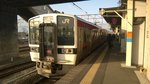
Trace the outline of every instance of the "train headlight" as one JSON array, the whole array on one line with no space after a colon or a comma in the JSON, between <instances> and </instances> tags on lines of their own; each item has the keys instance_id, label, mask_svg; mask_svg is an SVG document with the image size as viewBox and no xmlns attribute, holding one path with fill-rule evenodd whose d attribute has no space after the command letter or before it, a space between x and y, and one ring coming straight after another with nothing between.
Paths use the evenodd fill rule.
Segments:
<instances>
[{"instance_id":1,"label":"train headlight","mask_svg":"<svg viewBox=\"0 0 150 84\"><path fill-rule=\"evenodd\" d=\"M77 53L77 49L75 48L58 48L58 53L61 54L76 54Z\"/></svg>"},{"instance_id":2,"label":"train headlight","mask_svg":"<svg viewBox=\"0 0 150 84\"><path fill-rule=\"evenodd\" d=\"M61 49L61 53L66 53L66 49Z\"/></svg>"},{"instance_id":3,"label":"train headlight","mask_svg":"<svg viewBox=\"0 0 150 84\"><path fill-rule=\"evenodd\" d=\"M67 53L71 53L72 54L73 53L73 49L69 49L68 48Z\"/></svg>"},{"instance_id":4,"label":"train headlight","mask_svg":"<svg viewBox=\"0 0 150 84\"><path fill-rule=\"evenodd\" d=\"M73 54L73 49L62 49L62 53L71 54Z\"/></svg>"}]
</instances>

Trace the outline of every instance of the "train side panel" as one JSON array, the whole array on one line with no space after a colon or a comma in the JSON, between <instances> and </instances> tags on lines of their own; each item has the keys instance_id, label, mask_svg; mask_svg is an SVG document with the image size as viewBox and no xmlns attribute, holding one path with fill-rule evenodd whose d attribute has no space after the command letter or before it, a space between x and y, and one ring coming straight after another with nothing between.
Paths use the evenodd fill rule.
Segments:
<instances>
[{"instance_id":1,"label":"train side panel","mask_svg":"<svg viewBox=\"0 0 150 84\"><path fill-rule=\"evenodd\" d=\"M81 62L81 61L87 57L84 57L89 55L87 54L91 54L89 53L93 50L91 50L92 44L92 38L91 34L92 26L80 20L77 20L77 26L78 34L77 32L78 42L77 40L78 44L77 55L78 56L77 59L77 63Z\"/></svg>"},{"instance_id":2,"label":"train side panel","mask_svg":"<svg viewBox=\"0 0 150 84\"><path fill-rule=\"evenodd\" d=\"M93 25L87 23L81 20L77 20L77 31L78 29L77 35L78 39L77 37L78 41L77 39L78 44L77 53L77 63L78 63L85 59L88 55L89 54L96 48L103 44L105 42L106 42L107 33L108 32L103 29L97 27Z\"/></svg>"}]
</instances>

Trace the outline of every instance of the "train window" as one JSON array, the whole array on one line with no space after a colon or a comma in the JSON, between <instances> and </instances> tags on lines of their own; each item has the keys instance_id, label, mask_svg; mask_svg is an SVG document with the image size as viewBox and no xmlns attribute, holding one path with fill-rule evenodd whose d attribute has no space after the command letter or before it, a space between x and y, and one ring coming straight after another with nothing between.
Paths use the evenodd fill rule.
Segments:
<instances>
[{"instance_id":1,"label":"train window","mask_svg":"<svg viewBox=\"0 0 150 84\"><path fill-rule=\"evenodd\" d=\"M37 21L31 20L30 23L29 31L31 32L29 32L30 42L32 44L38 44L39 42L39 22Z\"/></svg>"},{"instance_id":2,"label":"train window","mask_svg":"<svg viewBox=\"0 0 150 84\"><path fill-rule=\"evenodd\" d=\"M84 33L84 38L83 36L84 42L85 44L87 42L86 31Z\"/></svg>"},{"instance_id":3,"label":"train window","mask_svg":"<svg viewBox=\"0 0 150 84\"><path fill-rule=\"evenodd\" d=\"M63 16L59 16L57 17L58 25L58 35L57 33L58 39L58 45L74 45L74 19L71 17Z\"/></svg>"},{"instance_id":4,"label":"train window","mask_svg":"<svg viewBox=\"0 0 150 84\"><path fill-rule=\"evenodd\" d=\"M47 24L44 28L44 41L45 45L51 45L51 44L53 41L53 36L54 38L53 33L54 31L52 26L47 26Z\"/></svg>"},{"instance_id":5,"label":"train window","mask_svg":"<svg viewBox=\"0 0 150 84\"><path fill-rule=\"evenodd\" d=\"M86 31L86 42L90 42L90 30L88 28Z\"/></svg>"}]
</instances>

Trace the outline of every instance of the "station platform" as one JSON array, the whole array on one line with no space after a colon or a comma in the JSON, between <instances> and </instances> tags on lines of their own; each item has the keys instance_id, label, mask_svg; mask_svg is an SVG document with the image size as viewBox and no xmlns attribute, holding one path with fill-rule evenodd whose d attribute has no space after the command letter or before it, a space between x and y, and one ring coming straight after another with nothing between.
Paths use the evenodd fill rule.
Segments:
<instances>
[{"instance_id":1,"label":"station platform","mask_svg":"<svg viewBox=\"0 0 150 84\"><path fill-rule=\"evenodd\" d=\"M114 44L112 48L110 48L106 47L102 49L98 49L95 51L93 52L95 53L89 56L80 64L72 69L64 76L59 80L55 83L58 84L150 84L150 82L144 78L139 78L144 76L139 76L136 74L139 73L139 68L135 67L128 67L122 66L125 62L125 53L120 53L120 48L118 43L116 42L114 42ZM136 71L137 73L135 73Z\"/></svg>"}]
</instances>

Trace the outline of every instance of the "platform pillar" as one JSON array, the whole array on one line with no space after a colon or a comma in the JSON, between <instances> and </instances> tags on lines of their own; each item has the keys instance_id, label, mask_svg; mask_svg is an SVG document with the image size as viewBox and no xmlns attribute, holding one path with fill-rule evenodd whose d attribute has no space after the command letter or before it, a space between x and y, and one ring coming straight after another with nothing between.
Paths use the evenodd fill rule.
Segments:
<instances>
[{"instance_id":1,"label":"platform pillar","mask_svg":"<svg viewBox=\"0 0 150 84\"><path fill-rule=\"evenodd\" d=\"M144 68L148 69L147 70L147 77L149 80L150 82L150 43L149 45L150 41L150 9L149 11L150 4L150 0L146 0L147 5L146 10L147 11L146 14L146 24L145 37L145 45L144 58Z\"/></svg>"},{"instance_id":2,"label":"platform pillar","mask_svg":"<svg viewBox=\"0 0 150 84\"><path fill-rule=\"evenodd\" d=\"M126 66L131 66L132 50L132 36L133 22L133 10L127 10L127 22L128 20L127 25L127 32L126 45ZM127 3L127 9L133 9L134 7L134 0L128 0Z\"/></svg>"},{"instance_id":3,"label":"platform pillar","mask_svg":"<svg viewBox=\"0 0 150 84\"><path fill-rule=\"evenodd\" d=\"M126 28L127 28L126 24L127 24L125 20L126 19L122 19L125 18L126 18L127 15L124 13L123 12L123 17L121 20L121 33L120 31L121 35L120 33L121 43L121 53L126 53Z\"/></svg>"},{"instance_id":4,"label":"platform pillar","mask_svg":"<svg viewBox=\"0 0 150 84\"><path fill-rule=\"evenodd\" d=\"M11 61L12 61L13 57L18 55L18 38L17 23L17 9L9 6L9 5L6 4L0 1L0 61L6 61L4 60Z\"/></svg>"}]
</instances>

